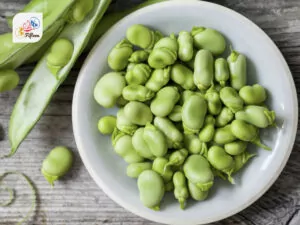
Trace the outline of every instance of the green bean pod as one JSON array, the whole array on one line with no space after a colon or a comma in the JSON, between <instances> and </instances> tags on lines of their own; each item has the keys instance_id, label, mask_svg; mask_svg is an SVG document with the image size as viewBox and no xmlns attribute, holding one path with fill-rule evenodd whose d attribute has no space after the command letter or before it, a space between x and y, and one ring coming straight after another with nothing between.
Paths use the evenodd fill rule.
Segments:
<instances>
[{"instance_id":1,"label":"green bean pod","mask_svg":"<svg viewBox=\"0 0 300 225\"><path fill-rule=\"evenodd\" d=\"M229 143L230 143L236 140L236 136L232 133L231 124L230 124L223 127L219 128L215 130L214 139L213 139L215 143L222 145Z\"/></svg>"},{"instance_id":2,"label":"green bean pod","mask_svg":"<svg viewBox=\"0 0 300 225\"><path fill-rule=\"evenodd\" d=\"M126 116L124 110L124 108L121 108L117 113L116 127L121 131L125 133L126 134L133 135L134 133L138 128L138 126L130 121Z\"/></svg>"},{"instance_id":3,"label":"green bean pod","mask_svg":"<svg viewBox=\"0 0 300 225\"><path fill-rule=\"evenodd\" d=\"M170 79L170 75L171 67L167 67L163 69L155 69L152 73L149 79L145 85L147 88L155 92L157 92L158 91L168 83Z\"/></svg>"},{"instance_id":4,"label":"green bean pod","mask_svg":"<svg viewBox=\"0 0 300 225\"><path fill-rule=\"evenodd\" d=\"M156 172L161 175L165 183L167 183L171 181L173 176L173 172L171 167L165 167L168 162L169 162L168 159L167 159L163 157L158 157L154 159L152 166L152 170Z\"/></svg>"},{"instance_id":5,"label":"green bean pod","mask_svg":"<svg viewBox=\"0 0 300 225\"><path fill-rule=\"evenodd\" d=\"M117 100L122 94L123 88L125 87L126 83L125 79L122 73L118 72L109 72L101 77L99 81L97 83L94 89L94 97L97 102L97 103L106 108L110 108L114 106L115 105Z\"/></svg>"},{"instance_id":6,"label":"green bean pod","mask_svg":"<svg viewBox=\"0 0 300 225\"><path fill-rule=\"evenodd\" d=\"M212 55L210 51L206 50L199 50L196 55L195 57L194 76L194 82L198 89L202 91L206 90L213 84L214 74L214 60Z\"/></svg>"},{"instance_id":7,"label":"green bean pod","mask_svg":"<svg viewBox=\"0 0 300 225\"><path fill-rule=\"evenodd\" d=\"M231 87L232 87L237 90L239 90L246 85L247 81L247 68L246 57L242 54L241 54L236 51L232 51L231 55L229 56L227 60L228 62L230 73L230 81Z\"/></svg>"},{"instance_id":8,"label":"green bean pod","mask_svg":"<svg viewBox=\"0 0 300 225\"><path fill-rule=\"evenodd\" d=\"M201 191L201 189L199 188L193 183L189 181L188 182L188 188L190 195L193 199L197 201L201 201L205 200L208 196L209 191Z\"/></svg>"},{"instance_id":9,"label":"green bean pod","mask_svg":"<svg viewBox=\"0 0 300 225\"><path fill-rule=\"evenodd\" d=\"M135 84L132 84L125 87L122 92L122 95L125 100L132 101L137 101L144 102L149 100L153 98L155 94L155 93L144 86Z\"/></svg>"},{"instance_id":10,"label":"green bean pod","mask_svg":"<svg viewBox=\"0 0 300 225\"><path fill-rule=\"evenodd\" d=\"M174 107L178 101L180 97L180 95L177 88L172 86L167 86L158 91L155 98L152 101L150 107L153 114L160 117L164 117L169 115L172 111Z\"/></svg>"},{"instance_id":11,"label":"green bean pod","mask_svg":"<svg viewBox=\"0 0 300 225\"><path fill-rule=\"evenodd\" d=\"M134 65L134 67L128 71L127 72L125 76L125 78L128 84L138 84L142 85L146 83L151 75L151 68L146 64L141 63L139 64Z\"/></svg>"},{"instance_id":12,"label":"green bean pod","mask_svg":"<svg viewBox=\"0 0 300 225\"><path fill-rule=\"evenodd\" d=\"M178 52L178 56L180 60L184 62L188 62L188 61L192 60L193 56L194 49L193 48L193 38L191 34L189 32L185 31L181 31L180 33L179 31L178 42L179 49Z\"/></svg>"},{"instance_id":13,"label":"green bean pod","mask_svg":"<svg viewBox=\"0 0 300 225\"><path fill-rule=\"evenodd\" d=\"M210 28L200 27L193 27L191 33L194 39L194 44L196 48L201 49L209 50L213 55L219 55L223 53L225 51L226 47L226 43L225 39L221 33L215 30Z\"/></svg>"},{"instance_id":14,"label":"green bean pod","mask_svg":"<svg viewBox=\"0 0 300 225\"><path fill-rule=\"evenodd\" d=\"M244 152L246 149L248 145L248 143L243 141L233 141L235 142L228 143L224 145L224 148L226 152L227 153L231 155L238 155Z\"/></svg>"},{"instance_id":15,"label":"green bean pod","mask_svg":"<svg viewBox=\"0 0 300 225\"><path fill-rule=\"evenodd\" d=\"M174 122L178 122L182 121L182 106L178 105L175 105L173 109L169 115L168 114L169 119L173 121Z\"/></svg>"},{"instance_id":16,"label":"green bean pod","mask_svg":"<svg viewBox=\"0 0 300 225\"><path fill-rule=\"evenodd\" d=\"M242 120L255 126L259 128L265 128L271 125L274 125L276 116L274 111L270 111L265 107L252 105L248 105L250 106L246 106L242 111L240 111L235 114L235 118L239 120Z\"/></svg>"},{"instance_id":17,"label":"green bean pod","mask_svg":"<svg viewBox=\"0 0 300 225\"><path fill-rule=\"evenodd\" d=\"M0 70L0 93L12 90L17 87L17 86L19 82L20 78L18 74L18 73L13 70Z\"/></svg>"},{"instance_id":18,"label":"green bean pod","mask_svg":"<svg viewBox=\"0 0 300 225\"><path fill-rule=\"evenodd\" d=\"M125 105L124 110L125 115L131 123L142 126L145 125L153 120L153 116L149 107L149 106L143 103L135 101L132 101Z\"/></svg>"},{"instance_id":19,"label":"green bean pod","mask_svg":"<svg viewBox=\"0 0 300 225\"><path fill-rule=\"evenodd\" d=\"M151 170L152 166L152 163L148 162L142 162L140 163L133 163L128 165L126 171L127 176L133 178L138 178L141 173L146 170Z\"/></svg>"},{"instance_id":20,"label":"green bean pod","mask_svg":"<svg viewBox=\"0 0 300 225\"><path fill-rule=\"evenodd\" d=\"M139 63L146 62L148 60L149 54L147 51L143 50L138 50L134 52L133 52L130 58L129 57L129 62L134 63Z\"/></svg>"},{"instance_id":21,"label":"green bean pod","mask_svg":"<svg viewBox=\"0 0 300 225\"><path fill-rule=\"evenodd\" d=\"M185 162L183 166L184 173L188 180L194 184L202 191L207 191L212 187L214 180L214 175L212 171L209 163L203 156L199 155L190 155Z\"/></svg>"},{"instance_id":22,"label":"green bean pod","mask_svg":"<svg viewBox=\"0 0 300 225\"><path fill-rule=\"evenodd\" d=\"M179 148L182 146L183 136L182 134L170 120L166 118L159 117L155 117L154 121L154 125L160 130L162 131L167 138L171 144L172 147L175 148Z\"/></svg>"},{"instance_id":23,"label":"green bean pod","mask_svg":"<svg viewBox=\"0 0 300 225\"><path fill-rule=\"evenodd\" d=\"M139 175L138 180L137 182L140 195L140 199L144 206L156 211L160 210L160 203L164 195L165 191L164 182L162 178L159 174L152 170L145 170Z\"/></svg>"},{"instance_id":24,"label":"green bean pod","mask_svg":"<svg viewBox=\"0 0 300 225\"><path fill-rule=\"evenodd\" d=\"M100 119L98 122L98 128L99 132L105 135L108 135L113 133L114 129L116 126L116 117L111 115L107 116L105 116L101 118Z\"/></svg>"},{"instance_id":25,"label":"green bean pod","mask_svg":"<svg viewBox=\"0 0 300 225\"><path fill-rule=\"evenodd\" d=\"M118 71L124 70L127 66L129 62L128 60L133 52L133 46L125 39L123 39L115 46L113 48L110 52L108 56L108 63L109 67L113 70Z\"/></svg>"},{"instance_id":26,"label":"green bean pod","mask_svg":"<svg viewBox=\"0 0 300 225\"><path fill-rule=\"evenodd\" d=\"M259 136L259 132L258 128L251 124L249 124L243 121L244 120L239 120L235 119L231 124L231 131L234 136L240 140L244 141L251 142L256 145L266 150L272 150L269 147L261 143Z\"/></svg>"},{"instance_id":27,"label":"green bean pod","mask_svg":"<svg viewBox=\"0 0 300 225\"><path fill-rule=\"evenodd\" d=\"M182 119L185 132L190 133L198 133L199 131L202 127L204 123L205 118L207 111L207 104L204 98L200 97L201 96L194 95L189 98L183 105L182 110Z\"/></svg>"},{"instance_id":28,"label":"green bean pod","mask_svg":"<svg viewBox=\"0 0 300 225\"><path fill-rule=\"evenodd\" d=\"M205 97L206 101L207 99L208 107L208 112L213 115L217 115L221 112L222 108L222 104L219 93L213 88L211 88L206 92Z\"/></svg>"},{"instance_id":29,"label":"green bean pod","mask_svg":"<svg viewBox=\"0 0 300 225\"><path fill-rule=\"evenodd\" d=\"M235 89L231 87L225 87L221 89L220 93L220 97L225 106L226 106L234 113L235 113L243 109L244 102L243 101L240 97Z\"/></svg>"},{"instance_id":30,"label":"green bean pod","mask_svg":"<svg viewBox=\"0 0 300 225\"><path fill-rule=\"evenodd\" d=\"M132 142L133 146L138 154L144 158L152 160L156 158L155 157L152 153L149 147L144 138L144 132L145 128L144 127L140 127L142 128L137 129L132 137Z\"/></svg>"},{"instance_id":31,"label":"green bean pod","mask_svg":"<svg viewBox=\"0 0 300 225\"><path fill-rule=\"evenodd\" d=\"M180 85L183 89L188 90L192 90L196 89L196 87L194 83L194 78L192 70L181 64L177 63L173 65L171 71L171 78L176 84Z\"/></svg>"},{"instance_id":32,"label":"green bean pod","mask_svg":"<svg viewBox=\"0 0 300 225\"><path fill-rule=\"evenodd\" d=\"M223 87L227 86L226 85L227 80L230 78L230 74L228 64L225 58L219 58L215 60L215 80Z\"/></svg>"},{"instance_id":33,"label":"green bean pod","mask_svg":"<svg viewBox=\"0 0 300 225\"><path fill-rule=\"evenodd\" d=\"M207 144L203 142L201 142L197 135L191 134L185 134L184 137L184 147L188 150L190 154L199 154L205 157L207 157L207 150L208 152Z\"/></svg>"},{"instance_id":34,"label":"green bean pod","mask_svg":"<svg viewBox=\"0 0 300 225\"><path fill-rule=\"evenodd\" d=\"M234 173L238 172L250 159L256 156L256 154L251 154L247 151L244 151L244 152L238 155L234 156L235 166Z\"/></svg>"},{"instance_id":35,"label":"green bean pod","mask_svg":"<svg viewBox=\"0 0 300 225\"><path fill-rule=\"evenodd\" d=\"M239 93L240 97L244 100L245 104L250 105L257 105L261 104L265 101L267 97L266 90L262 86L258 84L254 84L253 86L245 86L240 89Z\"/></svg>"},{"instance_id":36,"label":"green bean pod","mask_svg":"<svg viewBox=\"0 0 300 225\"><path fill-rule=\"evenodd\" d=\"M221 110L220 114L216 117L216 124L215 122L216 127L223 127L229 123L234 119L234 114L229 108L225 107Z\"/></svg>"},{"instance_id":37,"label":"green bean pod","mask_svg":"<svg viewBox=\"0 0 300 225\"><path fill-rule=\"evenodd\" d=\"M145 127L143 137L145 141L145 142L153 155L157 157L162 157L166 154L168 150L167 141L165 135L157 128L153 125L149 123L147 123L147 124Z\"/></svg>"},{"instance_id":38,"label":"green bean pod","mask_svg":"<svg viewBox=\"0 0 300 225\"><path fill-rule=\"evenodd\" d=\"M184 209L186 204L186 200L188 199L189 195L188 187L187 186L187 182L184 174L180 171L179 171L175 173L173 177L174 189L174 195L176 199L177 199L180 204L180 208L183 209Z\"/></svg>"}]
</instances>

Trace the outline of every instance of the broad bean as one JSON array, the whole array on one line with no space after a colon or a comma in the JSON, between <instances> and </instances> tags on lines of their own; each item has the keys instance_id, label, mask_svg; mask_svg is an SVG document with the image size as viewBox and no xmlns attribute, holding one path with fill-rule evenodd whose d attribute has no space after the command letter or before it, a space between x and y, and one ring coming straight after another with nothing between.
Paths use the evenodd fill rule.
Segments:
<instances>
[{"instance_id":1,"label":"broad bean","mask_svg":"<svg viewBox=\"0 0 300 225\"><path fill-rule=\"evenodd\" d=\"M183 165L184 162L188 155L188 151L187 150L183 148L184 149L182 149L172 152L169 158L169 162L166 164L164 169L167 170L168 167L173 166L178 166L176 167Z\"/></svg>"},{"instance_id":2,"label":"broad bean","mask_svg":"<svg viewBox=\"0 0 300 225\"><path fill-rule=\"evenodd\" d=\"M178 105L175 105L173 109L169 115L168 114L169 119L173 121L174 122L178 122L182 121L182 106Z\"/></svg>"},{"instance_id":3,"label":"broad bean","mask_svg":"<svg viewBox=\"0 0 300 225\"><path fill-rule=\"evenodd\" d=\"M151 170L152 166L152 163L148 162L142 162L140 163L133 163L128 165L126 171L127 176L133 178L138 178L141 173L146 170Z\"/></svg>"},{"instance_id":4,"label":"broad bean","mask_svg":"<svg viewBox=\"0 0 300 225\"><path fill-rule=\"evenodd\" d=\"M209 191L201 191L201 189L199 188L193 183L189 181L188 182L188 188L190 195L193 199L197 201L201 201L205 200L208 196Z\"/></svg>"},{"instance_id":5,"label":"broad bean","mask_svg":"<svg viewBox=\"0 0 300 225\"><path fill-rule=\"evenodd\" d=\"M145 128L143 127L138 129L137 129L134 134L132 138L132 142L133 146L138 154L144 158L151 159L152 161L155 157L152 153L146 142L144 138L144 132Z\"/></svg>"},{"instance_id":6,"label":"broad bean","mask_svg":"<svg viewBox=\"0 0 300 225\"><path fill-rule=\"evenodd\" d=\"M265 128L271 125L274 125L275 123L275 118L276 116L274 111L271 111L266 108L266 107L251 105L247 106L243 109L244 110L238 112L235 114L235 118L239 120L242 120L255 126L259 128Z\"/></svg>"},{"instance_id":7,"label":"broad bean","mask_svg":"<svg viewBox=\"0 0 300 225\"><path fill-rule=\"evenodd\" d=\"M153 114L160 117L164 117L170 114L180 97L180 95L177 88L172 86L168 86L161 89L161 90L157 92L156 96L152 101L150 107Z\"/></svg>"},{"instance_id":8,"label":"broad bean","mask_svg":"<svg viewBox=\"0 0 300 225\"><path fill-rule=\"evenodd\" d=\"M199 96L203 98L205 98L205 94L204 96L203 94L199 92L195 92L188 90L186 90L182 92L180 100L180 104L183 105L191 96L195 95Z\"/></svg>"},{"instance_id":9,"label":"broad bean","mask_svg":"<svg viewBox=\"0 0 300 225\"><path fill-rule=\"evenodd\" d=\"M222 104L219 93L213 88L211 88L206 92L205 97L207 101L208 109L209 113L213 115L217 115L221 112L222 108Z\"/></svg>"},{"instance_id":10,"label":"broad bean","mask_svg":"<svg viewBox=\"0 0 300 225\"><path fill-rule=\"evenodd\" d=\"M122 73L118 72L109 72L101 77L99 81L97 83L94 89L94 97L97 102L97 103L106 108L110 108L114 106L115 105L117 100L122 94L123 88L125 87L126 83L125 79Z\"/></svg>"},{"instance_id":11,"label":"broad bean","mask_svg":"<svg viewBox=\"0 0 300 225\"><path fill-rule=\"evenodd\" d=\"M195 57L194 72L194 82L198 89L202 91L206 90L213 84L214 74L213 68L214 66L214 60L212 55L210 51L206 50L203 49L198 51Z\"/></svg>"},{"instance_id":12,"label":"broad bean","mask_svg":"<svg viewBox=\"0 0 300 225\"><path fill-rule=\"evenodd\" d=\"M153 120L153 116L152 114L149 106L143 103L135 101L132 101L125 105L124 110L125 115L131 123L142 126L145 125Z\"/></svg>"},{"instance_id":13,"label":"broad bean","mask_svg":"<svg viewBox=\"0 0 300 225\"><path fill-rule=\"evenodd\" d=\"M227 60L228 62L230 73L230 81L231 87L232 87L237 90L239 90L246 85L247 81L247 68L246 57L242 54L241 54L236 51L232 51L232 52L228 58Z\"/></svg>"},{"instance_id":14,"label":"broad bean","mask_svg":"<svg viewBox=\"0 0 300 225\"><path fill-rule=\"evenodd\" d=\"M201 130L199 134L199 140L204 143L206 143L212 141L214 137L215 129L215 120L213 116L210 115L205 118L204 126Z\"/></svg>"},{"instance_id":15,"label":"broad bean","mask_svg":"<svg viewBox=\"0 0 300 225\"><path fill-rule=\"evenodd\" d=\"M240 97L235 89L231 87L225 87L221 89L220 93L220 97L225 106L226 106L234 113L235 113L243 109L244 102L243 101Z\"/></svg>"},{"instance_id":16,"label":"broad bean","mask_svg":"<svg viewBox=\"0 0 300 225\"><path fill-rule=\"evenodd\" d=\"M142 85L146 83L150 77L151 75L151 69L147 64L139 63L141 64L136 64L133 68L126 72L125 78L128 84L137 84Z\"/></svg>"},{"instance_id":17,"label":"broad bean","mask_svg":"<svg viewBox=\"0 0 300 225\"><path fill-rule=\"evenodd\" d=\"M203 156L199 155L190 155L185 162L183 166L184 173L188 180L194 184L202 191L207 191L212 187L214 180L214 175L212 171L209 163Z\"/></svg>"},{"instance_id":18,"label":"broad bean","mask_svg":"<svg viewBox=\"0 0 300 225\"><path fill-rule=\"evenodd\" d=\"M267 97L266 90L262 86L258 84L254 84L253 86L245 86L240 89L239 93L240 97L244 100L245 104L250 105L257 105L261 104L265 101Z\"/></svg>"},{"instance_id":19,"label":"broad bean","mask_svg":"<svg viewBox=\"0 0 300 225\"><path fill-rule=\"evenodd\" d=\"M122 95L125 100L132 101L137 101L144 102L149 100L153 98L155 94L156 93L152 91L145 87L146 86L136 84L132 84L125 87L122 92Z\"/></svg>"},{"instance_id":20,"label":"broad bean","mask_svg":"<svg viewBox=\"0 0 300 225\"><path fill-rule=\"evenodd\" d=\"M126 32L126 36L130 43L143 49L152 49L155 43L159 37L157 37L161 35L160 34L159 32L156 33L145 26L140 24L136 24L129 27Z\"/></svg>"},{"instance_id":21,"label":"broad bean","mask_svg":"<svg viewBox=\"0 0 300 225\"><path fill-rule=\"evenodd\" d=\"M190 133L198 133L199 131L202 127L204 123L205 118L207 111L207 104L204 98L201 97L197 95L195 95L188 98L188 100L183 104L182 111L182 119L185 132Z\"/></svg>"},{"instance_id":22,"label":"broad bean","mask_svg":"<svg viewBox=\"0 0 300 225\"><path fill-rule=\"evenodd\" d=\"M221 110L220 114L216 117L216 124L215 122L216 127L223 127L229 123L234 119L234 114L229 108L225 107Z\"/></svg>"},{"instance_id":23,"label":"broad bean","mask_svg":"<svg viewBox=\"0 0 300 225\"><path fill-rule=\"evenodd\" d=\"M116 117L111 115L107 116L105 116L101 118L100 119L98 122L98 128L99 132L105 135L108 135L113 133L114 129L116 126Z\"/></svg>"},{"instance_id":24,"label":"broad bean","mask_svg":"<svg viewBox=\"0 0 300 225\"><path fill-rule=\"evenodd\" d=\"M0 93L2 92L9 91L13 89L18 85L20 78L18 74L13 70L0 70Z\"/></svg>"},{"instance_id":25,"label":"broad bean","mask_svg":"<svg viewBox=\"0 0 300 225\"><path fill-rule=\"evenodd\" d=\"M125 106L129 101L126 100L122 97L124 96L121 96L117 99L116 104L119 108L120 108Z\"/></svg>"},{"instance_id":26,"label":"broad bean","mask_svg":"<svg viewBox=\"0 0 300 225\"><path fill-rule=\"evenodd\" d=\"M179 48L178 52L178 56L180 60L184 62L188 62L188 61L192 60L193 56L194 49L193 48L193 38L191 34L189 32L185 31L181 31L180 33L179 31L178 42Z\"/></svg>"},{"instance_id":27,"label":"broad bean","mask_svg":"<svg viewBox=\"0 0 300 225\"><path fill-rule=\"evenodd\" d=\"M126 72L128 72L134 69L134 67L139 63L134 63L130 62L127 67L126 70Z\"/></svg>"},{"instance_id":28,"label":"broad bean","mask_svg":"<svg viewBox=\"0 0 300 225\"><path fill-rule=\"evenodd\" d=\"M234 134L232 133L231 124L225 126L224 127L218 128L215 130L214 139L213 139L215 143L222 145L225 144L230 143L236 140L236 138Z\"/></svg>"},{"instance_id":29,"label":"broad bean","mask_svg":"<svg viewBox=\"0 0 300 225\"><path fill-rule=\"evenodd\" d=\"M160 203L164 195L165 191L164 182L162 178L159 174L154 171L150 170L145 170L139 175L138 180L137 182L140 195L140 199L143 204L147 207L157 211L160 209Z\"/></svg>"},{"instance_id":30,"label":"broad bean","mask_svg":"<svg viewBox=\"0 0 300 225\"><path fill-rule=\"evenodd\" d=\"M152 170L154 171L161 175L165 183L167 183L171 181L173 176L173 173L172 168L168 167L167 168L165 167L168 163L169 162L167 158L163 157L158 157L153 161Z\"/></svg>"},{"instance_id":31,"label":"broad bean","mask_svg":"<svg viewBox=\"0 0 300 225\"><path fill-rule=\"evenodd\" d=\"M143 50L138 50L134 52L133 52L130 58L129 57L129 62L136 63L140 63L144 62L148 60L149 54L147 51Z\"/></svg>"},{"instance_id":32,"label":"broad bean","mask_svg":"<svg viewBox=\"0 0 300 225\"><path fill-rule=\"evenodd\" d=\"M205 156L203 157L207 157L207 147L206 143L200 141L200 140L197 135L191 134L185 134L184 137L184 147L188 150L190 154L199 154Z\"/></svg>"},{"instance_id":33,"label":"broad bean","mask_svg":"<svg viewBox=\"0 0 300 225\"><path fill-rule=\"evenodd\" d=\"M147 88L155 92L157 92L158 91L168 83L170 79L170 75L171 67L167 67L163 69L155 69L152 73L149 79L145 85Z\"/></svg>"},{"instance_id":34,"label":"broad bean","mask_svg":"<svg viewBox=\"0 0 300 225\"><path fill-rule=\"evenodd\" d=\"M194 39L194 45L199 49L203 49L208 50L214 55L219 55L223 53L225 51L226 47L226 43L225 39L220 32L210 28L200 27L193 27L191 33Z\"/></svg>"},{"instance_id":35,"label":"broad bean","mask_svg":"<svg viewBox=\"0 0 300 225\"><path fill-rule=\"evenodd\" d=\"M242 153L246 150L248 143L243 141L233 141L235 142L228 143L224 145L224 148L227 153L231 155L238 155Z\"/></svg>"},{"instance_id":36,"label":"broad bean","mask_svg":"<svg viewBox=\"0 0 300 225\"><path fill-rule=\"evenodd\" d=\"M186 204L186 200L188 199L189 195L189 193L185 176L181 171L179 171L175 173L173 177L174 189L174 195L176 199L177 199L180 204L180 208L183 209L184 209Z\"/></svg>"},{"instance_id":37,"label":"broad bean","mask_svg":"<svg viewBox=\"0 0 300 225\"><path fill-rule=\"evenodd\" d=\"M196 87L194 83L194 78L192 70L181 64L177 63L173 65L171 71L171 78L176 84L180 85L183 89L188 90L192 90L196 89Z\"/></svg>"},{"instance_id":38,"label":"broad bean","mask_svg":"<svg viewBox=\"0 0 300 225\"><path fill-rule=\"evenodd\" d=\"M108 62L109 66L112 70L119 71L124 70L127 66L129 62L128 60L133 52L133 46L125 39L124 39L118 43L110 52L108 56Z\"/></svg>"},{"instance_id":39,"label":"broad bean","mask_svg":"<svg viewBox=\"0 0 300 225\"><path fill-rule=\"evenodd\" d=\"M135 134L134 133L138 128L138 126L137 125L132 123L126 116L124 110L124 108L121 108L117 113L116 127L122 132L131 135Z\"/></svg>"},{"instance_id":40,"label":"broad bean","mask_svg":"<svg viewBox=\"0 0 300 225\"><path fill-rule=\"evenodd\" d=\"M251 154L247 151L244 151L244 152L238 155L234 156L235 166L234 173L238 172L250 159L256 156L256 154Z\"/></svg>"},{"instance_id":41,"label":"broad bean","mask_svg":"<svg viewBox=\"0 0 300 225\"><path fill-rule=\"evenodd\" d=\"M195 57L197 53L197 49L194 49L193 51L193 55L192 59L184 63L189 67L189 68L194 70L195 61Z\"/></svg>"},{"instance_id":42,"label":"broad bean","mask_svg":"<svg viewBox=\"0 0 300 225\"><path fill-rule=\"evenodd\" d=\"M223 87L227 86L226 85L227 80L230 78L230 74L228 64L225 58L219 58L215 60L215 80Z\"/></svg>"},{"instance_id":43,"label":"broad bean","mask_svg":"<svg viewBox=\"0 0 300 225\"><path fill-rule=\"evenodd\" d=\"M76 23L82 22L93 8L94 8L94 0L77 0L73 6L70 17L70 21Z\"/></svg>"}]
</instances>

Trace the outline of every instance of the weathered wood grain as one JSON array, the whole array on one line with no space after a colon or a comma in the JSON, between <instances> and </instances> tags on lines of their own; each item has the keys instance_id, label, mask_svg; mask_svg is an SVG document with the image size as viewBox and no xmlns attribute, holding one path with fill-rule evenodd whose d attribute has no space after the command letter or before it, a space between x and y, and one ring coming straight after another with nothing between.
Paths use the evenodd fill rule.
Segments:
<instances>
[{"instance_id":1,"label":"weathered wood grain","mask_svg":"<svg viewBox=\"0 0 300 225\"><path fill-rule=\"evenodd\" d=\"M71 109L73 89L80 65L78 65L55 95L43 117L20 148L18 152L13 158L0 160L0 173L5 171L14 170L22 171L33 180L39 192L37 216L28 224L41 225L45 213L47 224L54 225L100 225L104 224L119 225L152 225L157 224L143 219L128 212L109 199L97 186L85 169L77 152L72 132L71 117ZM300 0L215 0L215 2L233 9L249 18L264 30L274 41L285 57L291 69L297 87L298 97L300 93ZM300 134L298 129L296 142L290 158L284 170L278 179L268 192L254 204L235 216L216 223L216 225L300 225ZM69 176L56 183L55 189L51 189L40 173L41 163L49 150L57 145L65 145L70 147L74 152L76 159L74 167ZM12 92L0 94L0 137L0 149L1 155L9 150L7 131L10 113L18 95L33 66L27 66L19 69L21 80L19 87ZM25 182L14 176L6 180L9 184L13 184L17 190L16 195L17 199L10 208L0 208L0 224L13 225L20 217L26 213L30 202L30 191ZM0 33L8 31L4 17L17 12L29 0L0 0ZM124 1L115 1L112 10L118 10L143 0ZM0 199L4 198L4 194L0 191Z\"/></svg>"}]
</instances>

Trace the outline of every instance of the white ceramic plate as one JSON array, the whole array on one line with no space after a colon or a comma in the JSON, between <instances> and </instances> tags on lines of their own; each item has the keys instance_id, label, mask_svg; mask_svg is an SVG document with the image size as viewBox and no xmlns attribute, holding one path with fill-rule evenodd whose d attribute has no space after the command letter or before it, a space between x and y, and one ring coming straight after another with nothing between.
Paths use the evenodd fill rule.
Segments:
<instances>
[{"instance_id":1,"label":"white ceramic plate","mask_svg":"<svg viewBox=\"0 0 300 225\"><path fill-rule=\"evenodd\" d=\"M110 198L128 210L138 215L153 221L169 224L180 224L184 225L209 223L228 217L244 209L262 196L278 177L286 163L291 152L296 132L298 115L298 108L295 87L290 71L282 55L275 45L264 32L253 23L239 14L227 8L211 3L199 1L170 1L147 7L128 16L111 28L97 44L88 57L81 71L76 85L73 102L73 123L74 133L79 152L86 167L95 181ZM117 109L105 109L96 104L93 98L93 89L98 79L109 70L107 63L107 56L111 48L125 36L126 28L135 23L140 23L159 30L166 34L183 30L190 30L195 25L215 28L223 33L235 49L246 55L248 59L249 71L248 75L250 84L258 82L268 90L269 97L267 103L277 114L278 128L269 128L261 134L263 142L274 149L270 152L251 146L250 150L258 153L258 157L254 158L240 173L235 176L236 185L231 185L226 181L217 180L207 200L203 202L196 202L190 201L185 211L180 210L178 203L173 199L172 195L167 196L161 206L161 212L155 212L145 207L140 203L136 180L126 176L126 165L123 160L114 153L109 136L101 136L97 130L97 121L102 116L115 113Z\"/></svg>"}]
</instances>

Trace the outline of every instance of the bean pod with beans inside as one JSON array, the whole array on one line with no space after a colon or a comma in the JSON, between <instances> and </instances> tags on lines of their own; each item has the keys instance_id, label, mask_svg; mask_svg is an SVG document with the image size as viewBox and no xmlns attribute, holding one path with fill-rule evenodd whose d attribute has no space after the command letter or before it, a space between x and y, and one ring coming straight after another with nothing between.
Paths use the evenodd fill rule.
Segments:
<instances>
[{"instance_id":1,"label":"bean pod with beans inside","mask_svg":"<svg viewBox=\"0 0 300 225\"><path fill-rule=\"evenodd\" d=\"M116 153L128 163L127 170L127 175L132 178L137 178L137 182L141 201L145 206L154 210L159 210L165 192L172 191L175 199L179 202L181 210L187 208L189 198L199 201L207 200L211 188L219 176L234 184L234 175L257 153L249 152L247 148L251 143L267 150L271 149L262 143L259 136L259 130L275 125L275 112L268 109L264 104L267 98L266 90L259 84L247 85L247 57L242 53L233 49L229 56L225 55L226 43L224 36L219 32L211 28L195 27L190 31L185 30L178 33L178 37L173 33L168 36L163 36L160 31L153 30L141 24L137 24L129 27L124 38L112 48L108 56L108 64L112 70L101 77L95 86L94 95L96 102L105 108L120 107L116 117L109 115L100 118L98 128L102 135L112 134L112 142ZM123 105L118 104L119 99L123 99Z\"/></svg>"}]
</instances>

